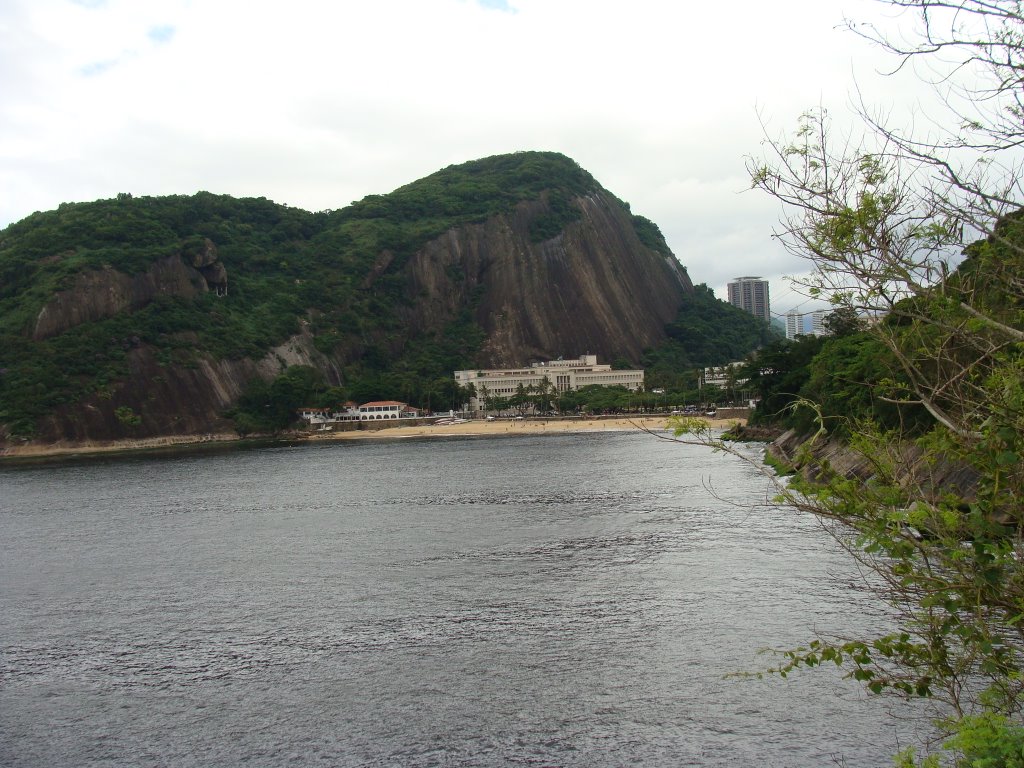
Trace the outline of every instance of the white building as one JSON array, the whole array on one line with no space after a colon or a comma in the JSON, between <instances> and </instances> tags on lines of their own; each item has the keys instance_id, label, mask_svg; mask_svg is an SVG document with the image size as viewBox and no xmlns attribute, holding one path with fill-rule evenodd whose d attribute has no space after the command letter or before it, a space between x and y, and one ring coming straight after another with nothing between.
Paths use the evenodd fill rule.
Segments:
<instances>
[{"instance_id":1,"label":"white building","mask_svg":"<svg viewBox=\"0 0 1024 768\"><path fill-rule=\"evenodd\" d=\"M831 310L819 310L811 313L812 327L811 333L815 336L824 336L829 335L829 331L825 329L824 322L825 318L831 314Z\"/></svg>"},{"instance_id":2,"label":"white building","mask_svg":"<svg viewBox=\"0 0 1024 768\"><path fill-rule=\"evenodd\" d=\"M613 370L610 365L597 363L597 355L584 355L574 360L557 360L532 364L525 368L454 371L455 382L464 388L472 384L477 395L470 400L469 408L474 411L483 409L485 397L510 397L516 394L520 387L537 387L546 381L557 392L574 391L590 385L609 386L622 386L632 391L643 388L644 370Z\"/></svg>"},{"instance_id":3,"label":"white building","mask_svg":"<svg viewBox=\"0 0 1024 768\"><path fill-rule=\"evenodd\" d=\"M737 386L742 386L747 383L747 379L738 377L738 372L746 365L746 361L739 361L720 366L714 366L703 369L703 376L702 380L704 385L713 385L725 389L730 383L730 379L732 379L732 383Z\"/></svg>"},{"instance_id":4,"label":"white building","mask_svg":"<svg viewBox=\"0 0 1024 768\"><path fill-rule=\"evenodd\" d=\"M374 420L408 418L414 418L419 415L418 410L409 406L408 404L396 401L373 401L359 405L358 410L360 420Z\"/></svg>"},{"instance_id":5,"label":"white building","mask_svg":"<svg viewBox=\"0 0 1024 768\"><path fill-rule=\"evenodd\" d=\"M825 336L830 335L824 324L824 320L831 314L832 310L817 310L807 313L800 313L793 311L786 313L786 339L795 339L797 335ZM810 330L805 330L805 318L810 316Z\"/></svg>"},{"instance_id":6,"label":"white building","mask_svg":"<svg viewBox=\"0 0 1024 768\"><path fill-rule=\"evenodd\" d=\"M335 408L332 414L334 421L355 421L360 419L359 407L358 404L352 401L348 401L342 406Z\"/></svg>"},{"instance_id":7,"label":"white building","mask_svg":"<svg viewBox=\"0 0 1024 768\"><path fill-rule=\"evenodd\" d=\"M791 340L804 333L803 326L803 314L797 312L791 311L786 313L786 338Z\"/></svg>"},{"instance_id":8,"label":"white building","mask_svg":"<svg viewBox=\"0 0 1024 768\"><path fill-rule=\"evenodd\" d=\"M331 414L327 409L311 407L304 407L299 410L300 417L311 424L325 424L334 421Z\"/></svg>"},{"instance_id":9,"label":"white building","mask_svg":"<svg viewBox=\"0 0 1024 768\"><path fill-rule=\"evenodd\" d=\"M299 410L300 417L312 425L323 425L346 421L366 421L388 419L411 418L418 418L420 414L419 410L404 403L396 401L374 401L360 405L350 402L338 408L332 409L305 407Z\"/></svg>"}]
</instances>

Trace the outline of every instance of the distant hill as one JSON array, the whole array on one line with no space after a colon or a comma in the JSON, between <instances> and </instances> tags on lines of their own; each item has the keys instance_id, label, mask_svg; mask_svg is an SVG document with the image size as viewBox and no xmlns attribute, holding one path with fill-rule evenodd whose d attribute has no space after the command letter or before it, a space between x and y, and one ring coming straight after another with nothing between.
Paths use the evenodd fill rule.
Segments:
<instances>
[{"instance_id":1,"label":"distant hill","mask_svg":"<svg viewBox=\"0 0 1024 768\"><path fill-rule=\"evenodd\" d=\"M232 410L269 386L298 388L318 397L443 402L453 369L510 365L590 351L603 359L676 368L735 360L764 340L765 328L692 284L654 223L638 216L570 159L556 153L522 152L451 166L385 195L372 195L343 209L313 213L270 202L209 194L137 198L128 195L34 214L0 232L0 446L5 441L78 441L201 433L233 428Z\"/></svg>"}]
</instances>

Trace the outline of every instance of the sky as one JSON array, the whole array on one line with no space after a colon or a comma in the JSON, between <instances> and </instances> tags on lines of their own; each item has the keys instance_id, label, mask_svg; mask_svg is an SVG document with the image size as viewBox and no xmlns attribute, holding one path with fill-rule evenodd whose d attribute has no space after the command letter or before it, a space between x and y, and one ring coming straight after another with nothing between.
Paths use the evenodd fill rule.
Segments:
<instances>
[{"instance_id":1,"label":"sky","mask_svg":"<svg viewBox=\"0 0 1024 768\"><path fill-rule=\"evenodd\" d=\"M770 279L773 314L816 308L785 280L807 268L770 236L781 214L774 200L751 189L745 161L762 153L762 141L791 133L801 112L824 105L841 122L850 111L855 88L872 104L889 111L918 101L920 81L884 75L894 61L843 27L844 17L890 29L910 23L876 0L738 0L719 3L669 0L200 0L1 0L0 13L0 227L68 201L89 201L127 192L136 195L211 193L261 197L308 210L338 209L369 194L382 194L451 164L518 150L556 150L574 159L606 188L658 225L695 283L706 283L724 300L729 279L746 274Z\"/></svg>"}]
</instances>

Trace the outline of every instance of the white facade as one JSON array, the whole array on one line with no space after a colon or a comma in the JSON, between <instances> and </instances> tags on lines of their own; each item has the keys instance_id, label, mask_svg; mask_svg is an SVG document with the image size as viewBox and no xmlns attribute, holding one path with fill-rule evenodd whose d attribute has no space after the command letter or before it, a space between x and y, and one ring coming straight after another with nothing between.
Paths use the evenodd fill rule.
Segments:
<instances>
[{"instance_id":1,"label":"white facade","mask_svg":"<svg viewBox=\"0 0 1024 768\"><path fill-rule=\"evenodd\" d=\"M811 313L812 323L812 328L811 333L815 336L824 336L829 334L824 325L824 320L831 312L827 310L820 310Z\"/></svg>"},{"instance_id":2,"label":"white facade","mask_svg":"<svg viewBox=\"0 0 1024 768\"><path fill-rule=\"evenodd\" d=\"M824 325L824 320L831 314L831 310L817 310L807 313L800 313L792 311L786 314L786 339L795 339L797 335L828 336L829 332ZM804 329L804 320L806 316L810 316L810 331Z\"/></svg>"},{"instance_id":3,"label":"white facade","mask_svg":"<svg viewBox=\"0 0 1024 768\"><path fill-rule=\"evenodd\" d=\"M741 368L746 365L746 361L739 361L720 366L714 366L703 369L703 383L706 385L714 385L724 389L728 386L730 377L734 377L733 383L738 386L744 385L748 382L746 378L739 378L736 375Z\"/></svg>"},{"instance_id":4,"label":"white facade","mask_svg":"<svg viewBox=\"0 0 1024 768\"><path fill-rule=\"evenodd\" d=\"M308 407L304 407L300 409L300 417L311 424L325 424L334 420L327 409Z\"/></svg>"},{"instance_id":5,"label":"white facade","mask_svg":"<svg viewBox=\"0 0 1024 768\"><path fill-rule=\"evenodd\" d=\"M339 407L335 408L332 414L334 421L350 421L359 420L359 406L355 403L350 401Z\"/></svg>"},{"instance_id":6,"label":"white facade","mask_svg":"<svg viewBox=\"0 0 1024 768\"><path fill-rule=\"evenodd\" d=\"M487 397L511 397L521 388L532 387L536 388L546 380L556 392L574 391L590 385L609 386L622 386L632 391L643 388L644 370L613 370L609 364L598 364L596 355L585 355L573 360L557 360L532 364L527 368L454 371L454 376L457 384L464 387L473 385L477 394L470 401L470 410L481 410Z\"/></svg>"},{"instance_id":7,"label":"white facade","mask_svg":"<svg viewBox=\"0 0 1024 768\"><path fill-rule=\"evenodd\" d=\"M342 407L331 409L305 407L299 410L301 418L313 425L322 425L345 421L369 421L387 419L416 418L420 416L419 410L404 403L396 401L373 401L358 406L354 403L347 403Z\"/></svg>"},{"instance_id":8,"label":"white facade","mask_svg":"<svg viewBox=\"0 0 1024 768\"><path fill-rule=\"evenodd\" d=\"M419 417L418 410L398 401L374 401L360 405L358 409L360 421L375 420Z\"/></svg>"},{"instance_id":9,"label":"white facade","mask_svg":"<svg viewBox=\"0 0 1024 768\"><path fill-rule=\"evenodd\" d=\"M786 338L791 340L796 338L796 336L804 334L803 325L803 314L791 311L786 314Z\"/></svg>"}]
</instances>

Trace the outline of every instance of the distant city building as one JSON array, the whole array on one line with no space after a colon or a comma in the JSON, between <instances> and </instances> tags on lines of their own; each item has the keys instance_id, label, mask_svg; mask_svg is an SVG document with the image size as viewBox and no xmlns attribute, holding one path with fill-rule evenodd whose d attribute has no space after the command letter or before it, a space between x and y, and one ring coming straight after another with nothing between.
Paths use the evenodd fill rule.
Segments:
<instances>
[{"instance_id":1,"label":"distant city building","mask_svg":"<svg viewBox=\"0 0 1024 768\"><path fill-rule=\"evenodd\" d=\"M824 327L824 319L832 313L828 310L819 310L811 313L811 318L812 324L811 333L815 336L824 336L829 335L829 331Z\"/></svg>"},{"instance_id":2,"label":"distant city building","mask_svg":"<svg viewBox=\"0 0 1024 768\"><path fill-rule=\"evenodd\" d=\"M832 310L817 310L806 313L802 313L794 311L787 312L785 317L786 323L786 339L794 339L799 335L825 336L830 335L824 324L825 319L831 314ZM806 330L805 317L810 317L810 330Z\"/></svg>"},{"instance_id":3,"label":"distant city building","mask_svg":"<svg viewBox=\"0 0 1024 768\"><path fill-rule=\"evenodd\" d=\"M748 379L744 377L739 377L739 373L742 368L747 365L746 361L738 361L719 366L715 366L704 368L702 374L702 383L705 385L713 385L724 389L731 384L738 386L742 386L746 384Z\"/></svg>"},{"instance_id":4,"label":"distant city building","mask_svg":"<svg viewBox=\"0 0 1024 768\"><path fill-rule=\"evenodd\" d=\"M864 325L869 328L879 324L884 320L888 313L884 311L880 311L872 313L860 315L860 318Z\"/></svg>"},{"instance_id":5,"label":"distant city building","mask_svg":"<svg viewBox=\"0 0 1024 768\"><path fill-rule=\"evenodd\" d=\"M590 385L611 386L622 386L632 391L642 389L644 380L644 370L613 370L610 365L597 363L597 355L585 355L573 360L558 360L534 363L524 368L474 370L454 371L455 382L464 388L472 384L477 394L469 400L470 411L483 410L485 398L496 397L506 398L515 395L520 387L536 387L546 380L556 392L574 391Z\"/></svg>"},{"instance_id":6,"label":"distant city building","mask_svg":"<svg viewBox=\"0 0 1024 768\"><path fill-rule=\"evenodd\" d=\"M791 340L804 333L803 326L803 315L793 311L787 312L785 320L786 324L786 338Z\"/></svg>"},{"instance_id":7,"label":"distant city building","mask_svg":"<svg viewBox=\"0 0 1024 768\"><path fill-rule=\"evenodd\" d=\"M728 299L729 303L760 318L766 322L770 322L769 282L758 277L747 276L735 278L733 282L728 283Z\"/></svg>"}]
</instances>

